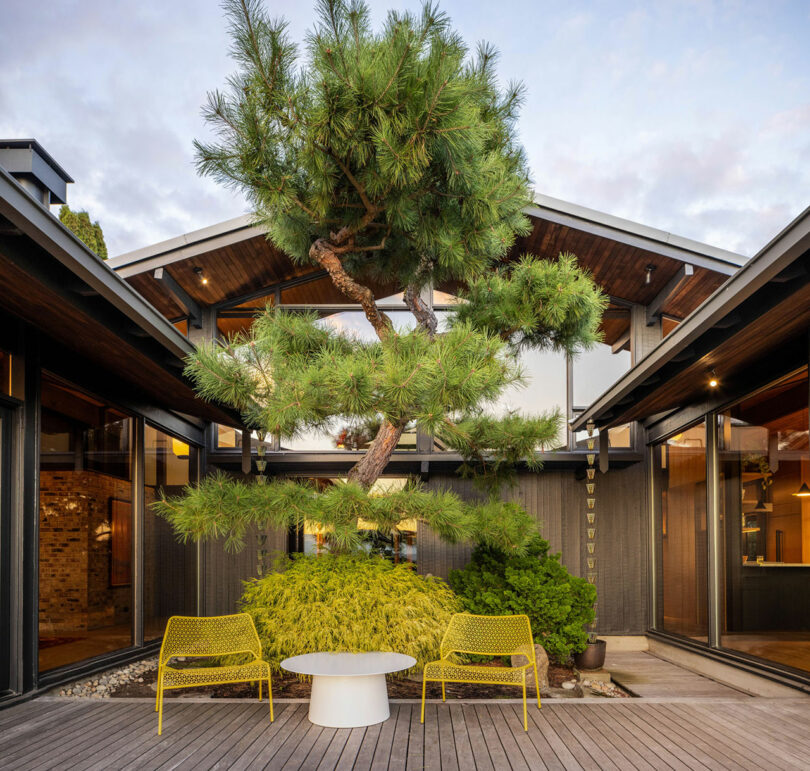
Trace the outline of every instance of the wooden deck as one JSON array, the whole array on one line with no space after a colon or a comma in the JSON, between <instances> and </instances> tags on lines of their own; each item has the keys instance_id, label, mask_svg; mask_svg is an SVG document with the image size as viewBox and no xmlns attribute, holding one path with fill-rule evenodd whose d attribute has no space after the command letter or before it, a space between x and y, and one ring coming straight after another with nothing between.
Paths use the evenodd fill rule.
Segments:
<instances>
[{"instance_id":1,"label":"wooden deck","mask_svg":"<svg viewBox=\"0 0 810 771\"><path fill-rule=\"evenodd\" d=\"M234 769L455 769L459 771L517 769L680 769L807 769L810 755L810 700L710 700L669 702L660 700L548 701L541 710L530 710L530 731L524 734L519 702L428 704L425 726L419 723L419 703L392 703L392 717L383 724L361 729L325 729L309 723L306 703L278 703L275 724L268 724L267 704L220 700L179 700L167 703L163 737L156 737L157 718L151 702L142 699L101 701L42 698L0 712L0 768L18 771L38 769Z\"/></svg>"}]
</instances>

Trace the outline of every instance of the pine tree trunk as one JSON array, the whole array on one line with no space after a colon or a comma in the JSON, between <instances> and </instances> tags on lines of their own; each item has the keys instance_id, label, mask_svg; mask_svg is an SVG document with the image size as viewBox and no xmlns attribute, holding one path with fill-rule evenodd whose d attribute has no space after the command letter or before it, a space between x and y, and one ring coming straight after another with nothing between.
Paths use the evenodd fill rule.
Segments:
<instances>
[{"instance_id":1,"label":"pine tree trunk","mask_svg":"<svg viewBox=\"0 0 810 771\"><path fill-rule=\"evenodd\" d=\"M402 435L405 424L394 425L388 421L384 421L366 453L350 471L348 475L349 481L355 482L367 489L380 477L387 465Z\"/></svg>"},{"instance_id":2,"label":"pine tree trunk","mask_svg":"<svg viewBox=\"0 0 810 771\"><path fill-rule=\"evenodd\" d=\"M354 280L344 269L333 243L326 239L317 239L310 248L310 257L327 271L334 285L347 297L360 305L380 340L385 341L393 331L390 319L377 307L372 291ZM397 425L384 421L366 453L350 471L348 476L349 480L358 483L367 489L380 477L387 465L400 439L406 424L405 422ZM417 312L423 305L418 297L409 304L418 309L414 310L421 324L426 323ZM430 335L435 332L435 325ZM429 308L424 311L430 313Z\"/></svg>"}]
</instances>

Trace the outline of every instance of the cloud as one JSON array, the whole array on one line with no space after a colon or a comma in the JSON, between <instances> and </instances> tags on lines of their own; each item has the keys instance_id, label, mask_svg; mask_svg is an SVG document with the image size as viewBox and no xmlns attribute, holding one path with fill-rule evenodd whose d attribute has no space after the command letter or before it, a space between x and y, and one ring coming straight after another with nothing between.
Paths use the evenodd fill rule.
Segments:
<instances>
[{"instance_id":1,"label":"cloud","mask_svg":"<svg viewBox=\"0 0 810 771\"><path fill-rule=\"evenodd\" d=\"M538 191L751 255L807 205L810 185L810 54L806 45L810 24L806 4L785 2L772 6L749 0L642 3L585 1L572 6L546 0L506 0L496 12L483 0L445 0L441 3L466 41L490 40L501 49L501 80L524 77L530 93L519 126ZM113 255L242 214L246 205L240 196L195 175L191 140L209 136L199 112L207 90L222 86L233 65L227 56L227 34L219 6L214 0L147 0L127 4L88 0L50 0L46 5L12 0L4 5L0 37L0 136L35 136L77 181L69 190L71 205L87 208L101 223ZM271 12L289 17L291 38L300 41L314 19L311 3L272 0ZM416 0L372 0L372 16L379 25L389 5L417 8Z\"/></svg>"}]
</instances>

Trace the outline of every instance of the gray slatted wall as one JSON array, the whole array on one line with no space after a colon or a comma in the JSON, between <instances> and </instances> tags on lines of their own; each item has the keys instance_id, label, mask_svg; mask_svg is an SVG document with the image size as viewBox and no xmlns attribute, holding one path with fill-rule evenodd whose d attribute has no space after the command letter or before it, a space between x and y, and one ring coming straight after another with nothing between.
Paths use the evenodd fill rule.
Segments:
<instances>
[{"instance_id":1,"label":"gray slatted wall","mask_svg":"<svg viewBox=\"0 0 810 771\"><path fill-rule=\"evenodd\" d=\"M606 634L641 634L648 627L647 589L647 522L644 495L645 485L643 464L596 474L596 542L599 631ZM504 497L518 502L537 519L541 533L550 544L552 552L562 552L562 563L575 575L586 575L586 501L584 481L576 480L573 470L545 470L538 473L521 474L516 487L505 493ZM418 539L419 572L446 577L450 570L462 567L469 558L469 547L445 544L427 528L420 528ZM470 482L451 476L431 476L428 487L450 489L466 499L476 494Z\"/></svg>"}]
</instances>

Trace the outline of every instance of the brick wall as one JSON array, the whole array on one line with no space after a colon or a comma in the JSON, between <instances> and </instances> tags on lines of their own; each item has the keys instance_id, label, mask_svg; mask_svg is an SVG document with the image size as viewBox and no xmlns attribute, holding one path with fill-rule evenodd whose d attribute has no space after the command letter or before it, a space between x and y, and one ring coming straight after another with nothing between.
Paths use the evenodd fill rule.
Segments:
<instances>
[{"instance_id":1,"label":"brick wall","mask_svg":"<svg viewBox=\"0 0 810 771\"><path fill-rule=\"evenodd\" d=\"M40 626L42 634L53 635L128 623L131 617L131 586L110 587L111 548L109 536L111 498L131 501L131 486L130 482L92 471L42 471L40 477Z\"/></svg>"}]
</instances>

